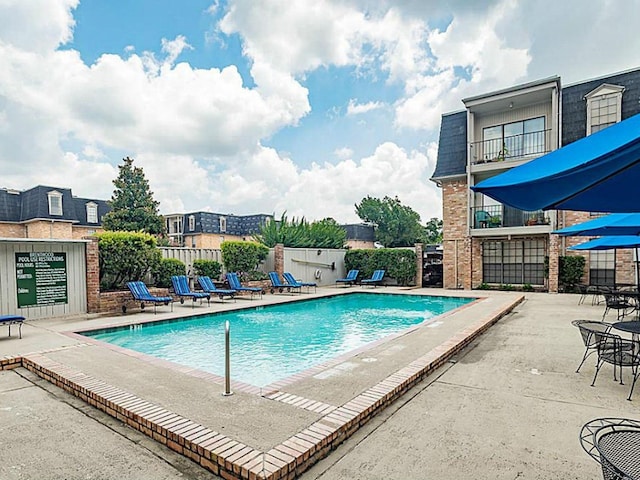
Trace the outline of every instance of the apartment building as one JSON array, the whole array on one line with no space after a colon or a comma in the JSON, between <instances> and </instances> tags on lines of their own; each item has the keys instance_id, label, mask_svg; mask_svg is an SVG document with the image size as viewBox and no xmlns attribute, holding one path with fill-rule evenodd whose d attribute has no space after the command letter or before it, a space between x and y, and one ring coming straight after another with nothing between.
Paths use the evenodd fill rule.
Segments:
<instances>
[{"instance_id":1,"label":"apartment building","mask_svg":"<svg viewBox=\"0 0 640 480\"><path fill-rule=\"evenodd\" d=\"M261 214L241 216L208 212L190 212L192 213L164 215L167 235L172 246L219 249L222 242L227 241L242 241L251 240L253 235L259 233L260 229L268 220L273 218L272 215Z\"/></svg>"},{"instance_id":2,"label":"apartment building","mask_svg":"<svg viewBox=\"0 0 640 480\"><path fill-rule=\"evenodd\" d=\"M102 217L111 209L105 200L81 198L73 196L71 189L38 185L30 189L22 191L5 188L0 188L0 238L57 239L78 239L102 230Z\"/></svg>"},{"instance_id":3,"label":"apartment building","mask_svg":"<svg viewBox=\"0 0 640 480\"><path fill-rule=\"evenodd\" d=\"M442 115L437 164L431 180L442 188L443 210L444 287L471 289L482 284L528 286L558 291L558 258L567 255L584 255L587 263L584 281L593 284L635 283L633 251L626 250L577 253L566 250L569 246L583 242L585 238L561 238L550 233L555 229L588 220L600 212L538 211L522 211L496 201L470 189L476 183L527 162L640 112L640 68L568 85L562 86L560 76L554 76L501 90L463 99L464 110Z\"/></svg>"}]
</instances>

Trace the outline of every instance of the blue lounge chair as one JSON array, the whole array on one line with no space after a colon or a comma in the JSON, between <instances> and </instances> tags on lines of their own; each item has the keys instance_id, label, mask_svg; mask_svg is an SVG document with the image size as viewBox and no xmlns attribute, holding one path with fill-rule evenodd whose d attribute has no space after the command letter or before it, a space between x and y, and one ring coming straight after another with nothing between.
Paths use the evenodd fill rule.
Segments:
<instances>
[{"instance_id":1,"label":"blue lounge chair","mask_svg":"<svg viewBox=\"0 0 640 480\"><path fill-rule=\"evenodd\" d=\"M301 286L301 287L305 287L307 288L307 292L309 292L311 286L312 287L314 288L314 293L317 289L317 284L313 282L301 282L296 280L290 272L284 272L283 277L286 282L290 284L297 284Z\"/></svg>"},{"instance_id":2,"label":"blue lounge chair","mask_svg":"<svg viewBox=\"0 0 640 480\"><path fill-rule=\"evenodd\" d=\"M373 276L369 279L363 279L361 282L362 285L373 285L374 287L380 284L381 284L385 274L385 270L375 270L372 275Z\"/></svg>"},{"instance_id":3,"label":"blue lounge chair","mask_svg":"<svg viewBox=\"0 0 640 480\"><path fill-rule=\"evenodd\" d=\"M336 287L338 283L343 283L347 285L354 285L357 279L358 273L359 275L359 270L356 269L350 270L345 278L337 279L336 280Z\"/></svg>"},{"instance_id":4,"label":"blue lounge chair","mask_svg":"<svg viewBox=\"0 0 640 480\"><path fill-rule=\"evenodd\" d=\"M9 330L8 335L10 338L11 334L11 325L17 324L19 327L19 337L21 340L21 328L24 321L25 317L17 315L2 315L0 318L0 324L4 325L8 325Z\"/></svg>"},{"instance_id":5,"label":"blue lounge chair","mask_svg":"<svg viewBox=\"0 0 640 480\"><path fill-rule=\"evenodd\" d=\"M131 293L135 300L140 302L141 309L144 310L145 306L145 302L154 304L154 315L156 312L157 304L171 305L171 311L173 311L173 299L169 296L166 297L162 296L155 296L150 293L145 283L141 281L134 281L126 283ZM126 305L123 305L122 309L123 313L126 313Z\"/></svg>"},{"instance_id":6,"label":"blue lounge chair","mask_svg":"<svg viewBox=\"0 0 640 480\"><path fill-rule=\"evenodd\" d=\"M243 287L236 273L234 272L228 272L226 275L227 280L231 289L235 290L239 292L245 291L246 292L250 292L252 300L254 294L259 294L261 299L263 292L262 288L254 287Z\"/></svg>"},{"instance_id":7,"label":"blue lounge chair","mask_svg":"<svg viewBox=\"0 0 640 480\"><path fill-rule=\"evenodd\" d=\"M276 292L283 293L286 289L286 291L291 293L295 293L296 289L300 294L301 292L302 285L297 283L283 283L280 278L277 272L274 271L269 273L270 280L272 285L271 290L272 294Z\"/></svg>"},{"instance_id":8,"label":"blue lounge chair","mask_svg":"<svg viewBox=\"0 0 640 480\"><path fill-rule=\"evenodd\" d=\"M194 292L190 290L187 279L186 275L181 275L177 276L172 276L171 278L173 287L175 294L180 297L180 303L183 304L185 297L193 299L192 309L194 307L197 299L199 299L202 303L202 299L206 299L209 305L210 301L210 294L205 292Z\"/></svg>"},{"instance_id":9,"label":"blue lounge chair","mask_svg":"<svg viewBox=\"0 0 640 480\"><path fill-rule=\"evenodd\" d=\"M213 282L209 276L198 276L197 280L202 290L207 293L214 295L217 295L223 302L225 297L231 298L235 300L236 290L230 289L218 289Z\"/></svg>"}]
</instances>

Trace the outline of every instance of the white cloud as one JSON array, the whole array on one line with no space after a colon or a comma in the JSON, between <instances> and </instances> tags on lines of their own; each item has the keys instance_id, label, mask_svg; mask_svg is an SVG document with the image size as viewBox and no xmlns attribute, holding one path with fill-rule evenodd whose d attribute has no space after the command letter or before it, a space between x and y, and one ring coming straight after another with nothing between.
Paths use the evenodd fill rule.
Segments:
<instances>
[{"instance_id":1,"label":"white cloud","mask_svg":"<svg viewBox=\"0 0 640 480\"><path fill-rule=\"evenodd\" d=\"M334 151L335 156L340 160L344 160L352 158L354 151L350 148L346 147L342 147L337 149Z\"/></svg>"},{"instance_id":2,"label":"white cloud","mask_svg":"<svg viewBox=\"0 0 640 480\"><path fill-rule=\"evenodd\" d=\"M347 115L356 115L366 113L370 111L382 108L384 104L380 102L374 102L372 101L364 103L357 103L357 99L350 99L347 109Z\"/></svg>"}]
</instances>

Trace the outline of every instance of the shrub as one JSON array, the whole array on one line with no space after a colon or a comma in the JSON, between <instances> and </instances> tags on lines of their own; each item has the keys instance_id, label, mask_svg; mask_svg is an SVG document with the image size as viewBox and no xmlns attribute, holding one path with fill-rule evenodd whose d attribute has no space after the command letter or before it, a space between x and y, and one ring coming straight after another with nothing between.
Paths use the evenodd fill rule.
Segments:
<instances>
[{"instance_id":1,"label":"shrub","mask_svg":"<svg viewBox=\"0 0 640 480\"><path fill-rule=\"evenodd\" d=\"M267 280L269 279L269 275L261 271L257 270L254 270L246 272L241 272L240 277L241 282L254 281Z\"/></svg>"},{"instance_id":2,"label":"shrub","mask_svg":"<svg viewBox=\"0 0 640 480\"><path fill-rule=\"evenodd\" d=\"M559 286L564 287L564 291L571 292L575 291L577 283L579 284L584 273L585 262L585 258L581 256L561 256L559 259Z\"/></svg>"},{"instance_id":3,"label":"shrub","mask_svg":"<svg viewBox=\"0 0 640 480\"><path fill-rule=\"evenodd\" d=\"M530 292L534 291L534 290L533 286L529 283L525 283L524 285L523 283L522 289L523 291Z\"/></svg>"},{"instance_id":4,"label":"shrub","mask_svg":"<svg viewBox=\"0 0 640 480\"><path fill-rule=\"evenodd\" d=\"M515 287L513 285L509 284L501 284L499 288L501 290L507 291L511 291L515 290Z\"/></svg>"},{"instance_id":5,"label":"shrub","mask_svg":"<svg viewBox=\"0 0 640 480\"><path fill-rule=\"evenodd\" d=\"M223 262L227 271L238 272L247 272L256 270L259 263L267 257L269 249L264 245L253 242L235 241L226 241L221 244Z\"/></svg>"},{"instance_id":6,"label":"shrub","mask_svg":"<svg viewBox=\"0 0 640 480\"><path fill-rule=\"evenodd\" d=\"M267 221L261 228L260 232L254 236L254 240L269 247L273 247L280 242L286 247L303 248L342 248L346 241L346 231L334 220L329 218L309 223L303 218L299 220L295 218L288 220L285 214L283 214L280 221L272 220Z\"/></svg>"},{"instance_id":7,"label":"shrub","mask_svg":"<svg viewBox=\"0 0 640 480\"><path fill-rule=\"evenodd\" d=\"M127 281L135 281L142 280L147 273L155 268L161 259L161 253L156 247L156 240L154 236L140 232L129 232L121 231L117 232L108 231L97 234L99 251L100 283L101 289L106 290L122 289Z\"/></svg>"},{"instance_id":8,"label":"shrub","mask_svg":"<svg viewBox=\"0 0 640 480\"><path fill-rule=\"evenodd\" d=\"M156 286L167 288L171 286L171 276L176 275L185 275L186 271L186 265L181 261L174 258L162 258L152 273L153 278Z\"/></svg>"},{"instance_id":9,"label":"shrub","mask_svg":"<svg viewBox=\"0 0 640 480\"><path fill-rule=\"evenodd\" d=\"M491 290L491 286L488 284L483 282L476 288L479 290Z\"/></svg>"},{"instance_id":10,"label":"shrub","mask_svg":"<svg viewBox=\"0 0 640 480\"><path fill-rule=\"evenodd\" d=\"M381 269L385 270L385 275L396 279L397 283L401 285L406 285L414 283L416 279L417 270L416 265L416 254L412 250L404 249L386 249L356 249L348 250L345 255L345 267L347 270L356 269L360 270L359 278L370 278L374 270Z\"/></svg>"},{"instance_id":11,"label":"shrub","mask_svg":"<svg viewBox=\"0 0 640 480\"><path fill-rule=\"evenodd\" d=\"M197 259L193 261L193 267L195 275L200 276L207 276L215 280L220 278L222 271L222 264L214 260Z\"/></svg>"}]
</instances>

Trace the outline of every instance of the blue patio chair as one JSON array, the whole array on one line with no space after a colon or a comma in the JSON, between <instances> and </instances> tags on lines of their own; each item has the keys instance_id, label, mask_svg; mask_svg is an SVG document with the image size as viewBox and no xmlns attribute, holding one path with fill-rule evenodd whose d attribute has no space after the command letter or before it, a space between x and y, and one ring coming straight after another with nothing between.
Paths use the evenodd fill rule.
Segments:
<instances>
[{"instance_id":1,"label":"blue patio chair","mask_svg":"<svg viewBox=\"0 0 640 480\"><path fill-rule=\"evenodd\" d=\"M353 270L350 270L345 278L337 279L335 281L337 286L338 283L343 283L347 285L354 285L357 279L358 273L359 275L359 270L355 269L351 269Z\"/></svg>"},{"instance_id":2,"label":"blue patio chair","mask_svg":"<svg viewBox=\"0 0 640 480\"><path fill-rule=\"evenodd\" d=\"M269 275L272 287L271 288L271 292L272 294L276 292L283 293L285 290L289 293L295 293L296 289L300 294L301 292L302 285L297 283L283 283L280 278L277 272L273 271L268 273Z\"/></svg>"},{"instance_id":3,"label":"blue patio chair","mask_svg":"<svg viewBox=\"0 0 640 480\"><path fill-rule=\"evenodd\" d=\"M175 293L180 299L180 303L183 304L184 302L184 297L193 299L192 308L193 308L197 299L200 299L201 303L203 299L207 299L208 305L210 302L210 294L205 292L195 292L190 290L187 279L186 275L180 275L176 276L172 276L171 279L173 287Z\"/></svg>"},{"instance_id":4,"label":"blue patio chair","mask_svg":"<svg viewBox=\"0 0 640 480\"><path fill-rule=\"evenodd\" d=\"M375 270L373 273L371 278L362 280L361 283L363 286L368 285L372 285L375 287L381 283L383 279L385 274L385 270Z\"/></svg>"},{"instance_id":5,"label":"blue patio chair","mask_svg":"<svg viewBox=\"0 0 640 480\"><path fill-rule=\"evenodd\" d=\"M154 306L154 315L156 312L157 304L171 305L171 311L173 311L173 299L169 296L155 296L150 293L145 283L141 281L132 281L127 283L127 286L135 300L140 302L141 309L144 310L145 306L145 302L152 303ZM122 309L123 313L126 313L126 305L123 305Z\"/></svg>"},{"instance_id":6,"label":"blue patio chair","mask_svg":"<svg viewBox=\"0 0 640 480\"><path fill-rule=\"evenodd\" d=\"M236 273L234 272L228 272L226 275L227 280L231 289L235 290L239 292L250 292L252 300L254 294L259 294L261 299L263 293L263 289L258 287L243 287Z\"/></svg>"},{"instance_id":7,"label":"blue patio chair","mask_svg":"<svg viewBox=\"0 0 640 480\"><path fill-rule=\"evenodd\" d=\"M8 336L11 337L11 325L18 325L19 329L19 338L22 338L21 334L21 330L24 320L25 322L25 317L17 315L0 315L0 325L8 325Z\"/></svg>"},{"instance_id":8,"label":"blue patio chair","mask_svg":"<svg viewBox=\"0 0 640 480\"><path fill-rule=\"evenodd\" d=\"M218 296L222 302L226 296L227 297L235 300L235 296L238 291L231 289L220 289L216 287L216 286L209 276L198 276L197 280L203 292Z\"/></svg>"},{"instance_id":9,"label":"blue patio chair","mask_svg":"<svg viewBox=\"0 0 640 480\"><path fill-rule=\"evenodd\" d=\"M310 291L310 287L313 287L315 293L317 290L317 284L313 282L301 282L295 279L293 275L289 272L284 272L283 275L284 280L288 283L293 284L298 284L302 287L306 287L308 292Z\"/></svg>"}]
</instances>

